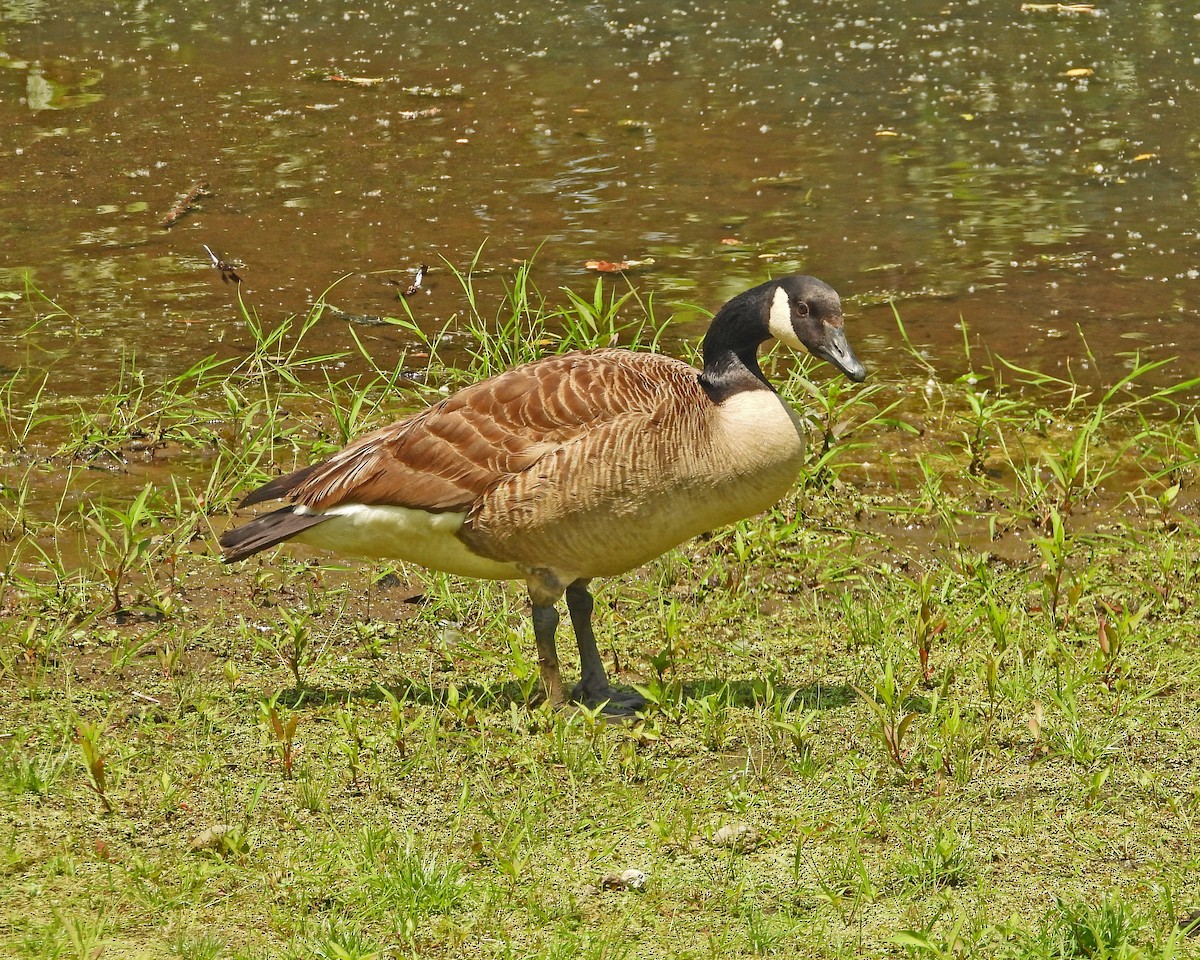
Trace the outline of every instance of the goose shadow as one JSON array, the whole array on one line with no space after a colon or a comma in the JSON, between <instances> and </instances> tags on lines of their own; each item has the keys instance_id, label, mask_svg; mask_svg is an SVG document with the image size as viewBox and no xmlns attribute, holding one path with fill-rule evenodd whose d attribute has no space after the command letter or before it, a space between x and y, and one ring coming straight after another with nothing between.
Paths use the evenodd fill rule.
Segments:
<instances>
[{"instance_id":1,"label":"goose shadow","mask_svg":"<svg viewBox=\"0 0 1200 960\"><path fill-rule=\"evenodd\" d=\"M355 687L295 686L278 690L276 701L292 710L356 702L381 702L390 698L409 706L434 706L445 708L468 703L487 709L506 710L513 705L520 707L536 703L536 696L527 685L513 680L501 683L468 682L463 684L434 685L417 682L383 684ZM787 713L836 710L849 705L858 698L851 685L817 682L795 686L777 686L773 687L774 701L783 704ZM700 700L715 696L720 704L731 707L752 707L763 701L764 682L749 679L719 680L713 678L682 683L681 695L683 702Z\"/></svg>"}]
</instances>

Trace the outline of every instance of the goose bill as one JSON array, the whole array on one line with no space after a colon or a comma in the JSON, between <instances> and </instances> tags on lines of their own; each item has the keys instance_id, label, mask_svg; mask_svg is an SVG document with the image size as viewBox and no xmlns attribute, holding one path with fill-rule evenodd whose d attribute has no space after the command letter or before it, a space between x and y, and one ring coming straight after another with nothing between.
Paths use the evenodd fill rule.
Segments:
<instances>
[{"instance_id":1,"label":"goose bill","mask_svg":"<svg viewBox=\"0 0 1200 960\"><path fill-rule=\"evenodd\" d=\"M818 356L830 363L854 382L863 382L866 377L866 369L853 352L842 327L825 324L825 341L816 352Z\"/></svg>"}]
</instances>

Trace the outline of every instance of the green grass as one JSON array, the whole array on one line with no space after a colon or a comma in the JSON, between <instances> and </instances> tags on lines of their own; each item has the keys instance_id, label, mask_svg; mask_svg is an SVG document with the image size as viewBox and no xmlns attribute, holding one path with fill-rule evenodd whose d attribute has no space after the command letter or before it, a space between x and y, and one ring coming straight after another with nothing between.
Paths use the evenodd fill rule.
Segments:
<instances>
[{"instance_id":1,"label":"green grass","mask_svg":"<svg viewBox=\"0 0 1200 960\"><path fill-rule=\"evenodd\" d=\"M341 354L307 349L324 307L269 329L244 305L249 348L154 384L131 363L107 395L83 404L16 373L0 390L0 954L17 958L680 957L1184 957L1199 951L1176 923L1200 902L1198 605L1195 388L1129 356L1099 388L1058 380L997 362L945 383L926 371L851 388L777 350L767 363L785 392L813 415L810 466L793 495L770 514L700 538L630 576L598 585L597 618L605 659L652 701L638 723L613 726L586 711L530 707L538 670L521 586L467 582L396 565L351 565L296 549L225 568L212 544L241 490L466 382L532 355L612 341L664 347L666 325L634 293L542 296L522 267L490 310L464 273L465 312L432 334L400 317L417 365L377 359L358 338ZM638 890L603 881L629 868L648 875Z\"/></svg>"}]
</instances>

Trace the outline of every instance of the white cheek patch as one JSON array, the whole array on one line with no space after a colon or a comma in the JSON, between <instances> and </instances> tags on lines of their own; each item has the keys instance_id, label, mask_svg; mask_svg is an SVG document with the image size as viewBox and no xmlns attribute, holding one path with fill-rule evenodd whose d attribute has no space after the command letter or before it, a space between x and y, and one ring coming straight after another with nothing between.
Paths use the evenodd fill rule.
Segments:
<instances>
[{"instance_id":1,"label":"white cheek patch","mask_svg":"<svg viewBox=\"0 0 1200 960\"><path fill-rule=\"evenodd\" d=\"M783 287L777 287L773 298L769 315L769 332L773 338L796 349L800 349L802 345L793 328L791 320L791 308L788 296Z\"/></svg>"}]
</instances>

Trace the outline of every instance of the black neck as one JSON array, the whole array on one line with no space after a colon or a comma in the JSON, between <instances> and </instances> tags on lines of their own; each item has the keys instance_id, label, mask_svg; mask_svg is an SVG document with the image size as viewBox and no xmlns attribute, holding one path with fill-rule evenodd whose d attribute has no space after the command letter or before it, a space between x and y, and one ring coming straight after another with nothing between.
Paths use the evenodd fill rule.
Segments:
<instances>
[{"instance_id":1,"label":"black neck","mask_svg":"<svg viewBox=\"0 0 1200 960\"><path fill-rule=\"evenodd\" d=\"M761 316L761 310L739 297L727 304L715 317L702 345L704 366L699 378L700 385L713 403L719 403L738 393L751 390L774 390L760 369L757 358L758 346L770 336L764 324L754 318Z\"/></svg>"}]
</instances>

